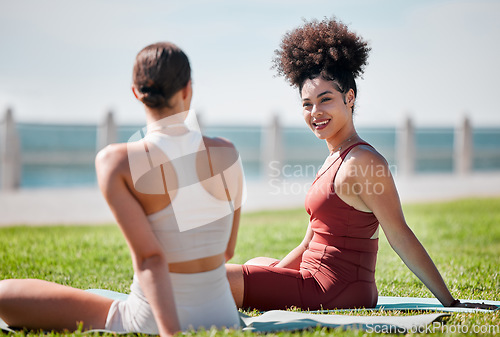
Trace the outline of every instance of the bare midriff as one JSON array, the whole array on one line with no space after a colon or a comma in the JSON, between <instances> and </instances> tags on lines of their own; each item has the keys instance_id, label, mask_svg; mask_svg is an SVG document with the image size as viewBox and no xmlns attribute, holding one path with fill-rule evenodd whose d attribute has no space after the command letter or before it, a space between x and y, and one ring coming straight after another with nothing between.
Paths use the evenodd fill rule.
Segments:
<instances>
[{"instance_id":1,"label":"bare midriff","mask_svg":"<svg viewBox=\"0 0 500 337\"><path fill-rule=\"evenodd\" d=\"M205 272L213 270L217 268L223 264L225 260L224 253L212 256L193 260L173 263L169 263L169 271L173 273L177 273L188 274Z\"/></svg>"}]
</instances>

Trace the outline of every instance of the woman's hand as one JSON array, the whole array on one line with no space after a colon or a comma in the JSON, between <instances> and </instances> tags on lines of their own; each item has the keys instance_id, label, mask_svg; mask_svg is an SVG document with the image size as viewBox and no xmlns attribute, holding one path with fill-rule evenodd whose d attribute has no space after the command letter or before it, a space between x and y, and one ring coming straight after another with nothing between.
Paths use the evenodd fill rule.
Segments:
<instances>
[{"instance_id":1,"label":"woman's hand","mask_svg":"<svg viewBox=\"0 0 500 337\"><path fill-rule=\"evenodd\" d=\"M302 256L304 252L308 249L309 244L312 239L314 233L312 230L310 222L309 224L305 236L302 242L275 265L275 267L292 269L296 270L300 270L300 264L302 261Z\"/></svg>"},{"instance_id":2,"label":"woman's hand","mask_svg":"<svg viewBox=\"0 0 500 337\"><path fill-rule=\"evenodd\" d=\"M451 307L458 307L472 309L480 309L493 310L497 310L499 307L495 305L486 304L483 302L484 303L468 302L460 302L459 300L455 300L450 306Z\"/></svg>"}]
</instances>

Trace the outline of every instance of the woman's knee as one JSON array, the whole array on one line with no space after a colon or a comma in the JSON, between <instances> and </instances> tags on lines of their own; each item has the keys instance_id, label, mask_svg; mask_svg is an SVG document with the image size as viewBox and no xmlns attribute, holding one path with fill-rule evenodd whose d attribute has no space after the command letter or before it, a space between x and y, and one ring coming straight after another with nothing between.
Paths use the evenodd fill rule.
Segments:
<instances>
[{"instance_id":1,"label":"woman's knee","mask_svg":"<svg viewBox=\"0 0 500 337\"><path fill-rule=\"evenodd\" d=\"M8 279L4 280L0 280L0 305L12 296L15 291L15 282L16 280L11 279Z\"/></svg>"},{"instance_id":2,"label":"woman's knee","mask_svg":"<svg viewBox=\"0 0 500 337\"><path fill-rule=\"evenodd\" d=\"M251 259L246 262L245 261L245 265L267 266L271 266L274 263L278 262L279 260L273 258L265 257L257 257Z\"/></svg>"},{"instance_id":3,"label":"woman's knee","mask_svg":"<svg viewBox=\"0 0 500 337\"><path fill-rule=\"evenodd\" d=\"M226 274L229 282L232 287L235 283L237 284L241 283L243 280L243 269L242 265L234 264L227 264L225 265L226 269Z\"/></svg>"},{"instance_id":4,"label":"woman's knee","mask_svg":"<svg viewBox=\"0 0 500 337\"><path fill-rule=\"evenodd\" d=\"M16 289L16 280L10 279L6 279L8 280L1 280L0 283L0 317L4 316L11 305L12 300L15 298L17 292Z\"/></svg>"}]
</instances>

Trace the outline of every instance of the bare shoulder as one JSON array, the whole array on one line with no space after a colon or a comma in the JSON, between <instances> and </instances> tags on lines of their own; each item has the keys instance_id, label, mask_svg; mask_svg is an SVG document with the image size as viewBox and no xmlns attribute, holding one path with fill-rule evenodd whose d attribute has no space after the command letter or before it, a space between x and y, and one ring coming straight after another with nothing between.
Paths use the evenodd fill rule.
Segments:
<instances>
[{"instance_id":1,"label":"bare shoulder","mask_svg":"<svg viewBox=\"0 0 500 337\"><path fill-rule=\"evenodd\" d=\"M382 154L381 154L374 148L368 145L359 145L351 150L346 157L341 168L344 172L349 172L349 177L354 178L364 177L366 178L386 177L390 176L390 169L387 161Z\"/></svg>"},{"instance_id":2,"label":"bare shoulder","mask_svg":"<svg viewBox=\"0 0 500 337\"><path fill-rule=\"evenodd\" d=\"M225 138L221 137L211 137L203 136L203 139L205 146L209 147L224 148L228 148L233 150L231 151L236 151L236 149L233 143L229 140Z\"/></svg>"},{"instance_id":3,"label":"bare shoulder","mask_svg":"<svg viewBox=\"0 0 500 337\"><path fill-rule=\"evenodd\" d=\"M100 150L96 156L95 163L98 176L104 174L109 175L115 173L121 173L125 172L129 170L128 157L128 151L135 148L139 149L138 145L135 145L131 143L119 143L117 144L111 144Z\"/></svg>"},{"instance_id":4,"label":"bare shoulder","mask_svg":"<svg viewBox=\"0 0 500 337\"><path fill-rule=\"evenodd\" d=\"M398 203L392 197L397 197L397 193L395 189L393 178L386 160L381 154L372 147L367 145L361 145L352 149L345 158L338 171L335 181L335 189L342 200L357 209L366 212L370 211L377 214L376 210L379 202L390 200L392 204ZM389 196L389 199L380 197L383 195Z\"/></svg>"},{"instance_id":5,"label":"bare shoulder","mask_svg":"<svg viewBox=\"0 0 500 337\"><path fill-rule=\"evenodd\" d=\"M214 171L215 172L219 173L224 171L238 162L239 158L238 152L232 142L224 138L220 137L205 137L203 138L205 146L207 149L211 164Z\"/></svg>"},{"instance_id":6,"label":"bare shoulder","mask_svg":"<svg viewBox=\"0 0 500 337\"><path fill-rule=\"evenodd\" d=\"M383 155L379 153L376 149L371 146L367 145L359 145L352 149L348 154L345 159L346 163L358 165L383 165L388 166L387 161Z\"/></svg>"},{"instance_id":7,"label":"bare shoulder","mask_svg":"<svg viewBox=\"0 0 500 337\"><path fill-rule=\"evenodd\" d=\"M225 169L229 167L235 163L239 159L239 154L237 150L232 142L224 138L220 137L205 137L203 138L205 146L208 150L212 163L220 168Z\"/></svg>"}]
</instances>

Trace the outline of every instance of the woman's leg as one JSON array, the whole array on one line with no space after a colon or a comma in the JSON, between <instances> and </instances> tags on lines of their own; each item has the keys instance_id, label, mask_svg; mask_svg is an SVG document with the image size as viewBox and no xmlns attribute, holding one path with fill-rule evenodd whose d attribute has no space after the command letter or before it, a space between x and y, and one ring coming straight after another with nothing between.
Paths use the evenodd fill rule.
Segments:
<instances>
[{"instance_id":1,"label":"woman's leg","mask_svg":"<svg viewBox=\"0 0 500 337\"><path fill-rule=\"evenodd\" d=\"M226 265L235 301L240 308L252 308L260 310L287 309L293 306L306 309L316 303L315 308L320 306L321 300L317 300L325 294L310 273L306 271L302 272L293 269L245 264L246 265Z\"/></svg>"},{"instance_id":2,"label":"woman's leg","mask_svg":"<svg viewBox=\"0 0 500 337\"><path fill-rule=\"evenodd\" d=\"M227 276L231 289L233 297L237 307L241 308L243 304L244 294L244 280L242 266L235 264L226 264L226 268ZM279 262L279 260L267 257L256 257L246 262L245 265L249 265L270 266Z\"/></svg>"},{"instance_id":3,"label":"woman's leg","mask_svg":"<svg viewBox=\"0 0 500 337\"><path fill-rule=\"evenodd\" d=\"M56 330L76 330L79 323L83 323L83 329L104 329L108 312L113 300L77 289L45 281L32 279L24 279L20 280L6 280L0 281L0 317L11 327L24 327L33 329Z\"/></svg>"}]
</instances>

